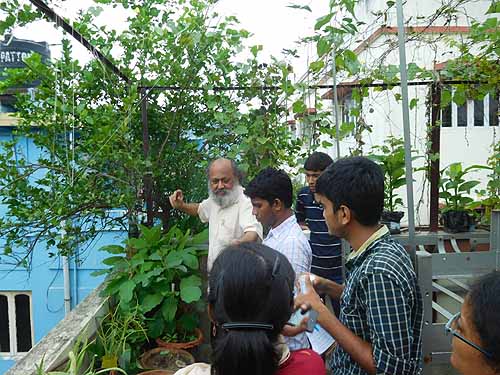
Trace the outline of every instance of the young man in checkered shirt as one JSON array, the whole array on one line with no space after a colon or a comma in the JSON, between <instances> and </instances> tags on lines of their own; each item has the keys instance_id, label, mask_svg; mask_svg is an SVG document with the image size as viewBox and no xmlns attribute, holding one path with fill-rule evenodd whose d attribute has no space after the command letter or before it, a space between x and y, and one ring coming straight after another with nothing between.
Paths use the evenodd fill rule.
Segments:
<instances>
[{"instance_id":1,"label":"young man in checkered shirt","mask_svg":"<svg viewBox=\"0 0 500 375\"><path fill-rule=\"evenodd\" d=\"M346 263L346 278L344 286L317 276L312 284L308 282L308 291L296 298L296 306L307 304L319 312L318 321L337 341L329 366L335 375L368 374L419 374L421 370L421 352L423 313L423 306L416 275L407 251L391 238L387 228L379 224L384 198L384 180L381 168L369 159L361 157L348 157L333 163L318 179L316 185L316 199L324 208L324 215L330 233L347 240L352 248ZM321 302L316 293L328 293L331 297L340 299L341 311L337 319Z\"/></svg>"}]
</instances>

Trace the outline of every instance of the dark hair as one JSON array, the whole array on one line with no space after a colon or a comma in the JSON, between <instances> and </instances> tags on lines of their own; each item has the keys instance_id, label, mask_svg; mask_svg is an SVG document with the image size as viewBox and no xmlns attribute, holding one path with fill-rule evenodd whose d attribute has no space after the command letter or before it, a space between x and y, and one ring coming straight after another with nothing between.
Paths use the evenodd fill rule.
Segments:
<instances>
[{"instance_id":1,"label":"dark hair","mask_svg":"<svg viewBox=\"0 0 500 375\"><path fill-rule=\"evenodd\" d=\"M216 258L209 277L209 292L208 299L216 326L216 336L212 341L212 365L217 375L253 375L257 374L270 375L277 370L280 357L274 346L285 324L290 318L293 308L293 287L295 276L292 266L284 255L264 245L255 243L242 243L242 244L228 247ZM271 324L273 329L223 329L222 324L230 322L253 322Z\"/></svg>"},{"instance_id":2,"label":"dark hair","mask_svg":"<svg viewBox=\"0 0 500 375\"><path fill-rule=\"evenodd\" d=\"M491 354L491 358L485 357L487 362L496 372L500 372L500 324L499 320L500 314L500 271L493 271L481 277L474 283L469 292L466 300L471 308L472 313L471 318L473 324L476 329L481 340L481 347L486 351Z\"/></svg>"},{"instance_id":3,"label":"dark hair","mask_svg":"<svg viewBox=\"0 0 500 375\"><path fill-rule=\"evenodd\" d=\"M327 154L322 152L313 152L306 160L304 164L304 168L305 170L316 171L322 171L326 169L329 165L333 163L333 161L331 157Z\"/></svg>"},{"instance_id":4,"label":"dark hair","mask_svg":"<svg viewBox=\"0 0 500 375\"><path fill-rule=\"evenodd\" d=\"M268 167L268 168L261 170L253 180L249 182L245 190L246 195L251 198L258 198L266 200L272 205L274 200L278 199L282 201L286 208L290 208L292 206L293 194L293 186L290 177L283 171Z\"/></svg>"},{"instance_id":5,"label":"dark hair","mask_svg":"<svg viewBox=\"0 0 500 375\"><path fill-rule=\"evenodd\" d=\"M349 207L353 214L355 219L362 225L369 226L375 225L379 222L384 203L384 178L382 169L374 162L364 157L349 157L340 159L332 164L321 174L316 183L316 193L323 195L332 202L334 211L335 211L342 205Z\"/></svg>"},{"instance_id":6,"label":"dark hair","mask_svg":"<svg viewBox=\"0 0 500 375\"><path fill-rule=\"evenodd\" d=\"M234 175L238 181L239 185L243 184L244 177L245 177L243 172L238 167L235 161L231 159L223 158L219 158L217 159L211 160L208 165L206 171L206 175L208 179L209 177L210 169L213 163L217 160L227 160L231 163L231 167Z\"/></svg>"}]
</instances>

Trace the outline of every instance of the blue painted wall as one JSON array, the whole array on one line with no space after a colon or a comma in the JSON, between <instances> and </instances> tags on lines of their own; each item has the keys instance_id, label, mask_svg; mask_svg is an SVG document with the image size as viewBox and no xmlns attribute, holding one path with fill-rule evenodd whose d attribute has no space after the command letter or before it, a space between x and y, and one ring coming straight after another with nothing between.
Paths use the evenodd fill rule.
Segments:
<instances>
[{"instance_id":1,"label":"blue painted wall","mask_svg":"<svg viewBox=\"0 0 500 375\"><path fill-rule=\"evenodd\" d=\"M29 271L23 268L16 268L9 264L7 258L0 257L0 291L29 291L32 295L32 320L34 344L43 338L64 316L64 295L62 261L61 256L49 257L44 245L40 243L34 251L31 262L32 266ZM70 261L71 303L73 307L86 297L91 291L103 281L103 276L95 277L90 275L93 271L108 267L102 264L102 260L108 256L105 252L97 251L100 247L107 244L120 243L128 234L119 228L105 228L94 240L75 249L75 254ZM30 139L24 138L18 143L18 153L29 160L35 160L40 153ZM0 356L0 375L13 366L14 360ZM12 128L0 127L0 141L11 140ZM5 206L0 204L0 218L5 214ZM2 241L0 237L0 254L4 253Z\"/></svg>"}]
</instances>

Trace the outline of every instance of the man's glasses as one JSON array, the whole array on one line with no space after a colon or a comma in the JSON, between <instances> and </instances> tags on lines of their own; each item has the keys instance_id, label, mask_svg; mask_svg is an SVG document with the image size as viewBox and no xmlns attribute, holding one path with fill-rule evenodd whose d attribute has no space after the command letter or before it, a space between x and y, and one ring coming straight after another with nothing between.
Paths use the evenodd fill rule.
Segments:
<instances>
[{"instance_id":1,"label":"man's glasses","mask_svg":"<svg viewBox=\"0 0 500 375\"><path fill-rule=\"evenodd\" d=\"M449 321L447 322L445 326L445 330L446 334L451 334L472 347L479 351L486 356L490 358L493 356L488 352L483 349L479 346L471 341L467 339L459 333L452 327L456 321L461 315L460 311L458 313L451 317Z\"/></svg>"}]
</instances>

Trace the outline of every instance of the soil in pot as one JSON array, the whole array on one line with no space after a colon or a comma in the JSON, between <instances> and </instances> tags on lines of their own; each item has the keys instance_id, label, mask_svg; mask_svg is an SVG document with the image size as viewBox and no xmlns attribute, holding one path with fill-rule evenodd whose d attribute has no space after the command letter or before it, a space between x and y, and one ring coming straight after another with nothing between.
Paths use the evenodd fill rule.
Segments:
<instances>
[{"instance_id":1,"label":"soil in pot","mask_svg":"<svg viewBox=\"0 0 500 375\"><path fill-rule=\"evenodd\" d=\"M465 211L450 210L442 213L441 217L444 228L445 231L453 233L466 232L472 229L474 225L474 221L472 217Z\"/></svg>"},{"instance_id":2,"label":"soil in pot","mask_svg":"<svg viewBox=\"0 0 500 375\"><path fill-rule=\"evenodd\" d=\"M400 211L396 211L392 212L383 210L381 217L381 224L385 224L388 228L391 234L399 234L400 232L400 222L403 216L404 216L404 212Z\"/></svg>"},{"instance_id":3,"label":"soil in pot","mask_svg":"<svg viewBox=\"0 0 500 375\"><path fill-rule=\"evenodd\" d=\"M195 362L194 357L189 352L178 349L168 349L160 347L149 350L142 355L140 360L141 366L145 369L152 369L172 371L172 374L181 369Z\"/></svg>"}]
</instances>

